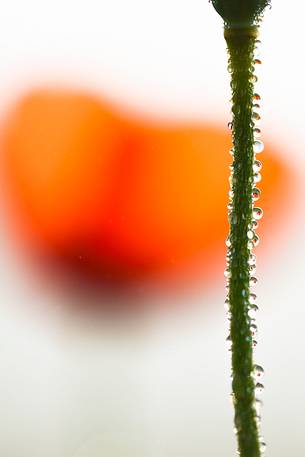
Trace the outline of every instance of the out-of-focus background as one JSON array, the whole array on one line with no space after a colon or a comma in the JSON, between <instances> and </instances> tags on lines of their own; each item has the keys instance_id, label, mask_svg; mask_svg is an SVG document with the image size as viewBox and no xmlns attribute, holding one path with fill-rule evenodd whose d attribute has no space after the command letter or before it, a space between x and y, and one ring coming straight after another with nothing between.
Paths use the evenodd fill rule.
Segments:
<instances>
[{"instance_id":1,"label":"out-of-focus background","mask_svg":"<svg viewBox=\"0 0 305 457\"><path fill-rule=\"evenodd\" d=\"M0 454L5 457L174 457L231 456L235 451L230 400L230 357L224 342L227 335L224 307L224 265L229 153L230 91L221 20L207 1L118 0L93 2L13 0L2 5L0 20L1 177L0 336ZM263 163L262 200L265 216L260 224L256 291L259 305L257 361L266 369L262 427L269 457L305 456L305 364L304 347L305 205L304 60L301 34L305 9L301 0L289 4L278 0L267 13L261 32L263 65L258 71L262 110L262 127L265 150L259 157Z\"/></svg>"}]
</instances>

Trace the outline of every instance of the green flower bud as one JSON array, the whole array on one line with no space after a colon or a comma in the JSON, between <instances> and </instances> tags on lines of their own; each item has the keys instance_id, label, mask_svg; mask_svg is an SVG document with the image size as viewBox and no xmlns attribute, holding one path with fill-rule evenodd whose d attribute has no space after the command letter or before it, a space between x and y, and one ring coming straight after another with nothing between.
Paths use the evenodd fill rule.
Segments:
<instances>
[{"instance_id":1,"label":"green flower bud","mask_svg":"<svg viewBox=\"0 0 305 457\"><path fill-rule=\"evenodd\" d=\"M245 28L253 26L258 24L262 18L262 14L265 8L270 4L270 0L212 0L212 3L215 9L223 19L226 27L229 28Z\"/></svg>"}]
</instances>

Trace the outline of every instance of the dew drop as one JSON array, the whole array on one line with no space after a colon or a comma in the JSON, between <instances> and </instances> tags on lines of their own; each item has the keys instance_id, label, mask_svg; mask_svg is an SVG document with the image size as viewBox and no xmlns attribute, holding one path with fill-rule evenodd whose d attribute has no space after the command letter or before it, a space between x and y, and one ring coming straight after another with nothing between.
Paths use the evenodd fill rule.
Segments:
<instances>
[{"instance_id":1,"label":"dew drop","mask_svg":"<svg viewBox=\"0 0 305 457\"><path fill-rule=\"evenodd\" d=\"M256 271L256 265L252 265L250 266L249 267L249 271L251 275L255 275Z\"/></svg>"},{"instance_id":2,"label":"dew drop","mask_svg":"<svg viewBox=\"0 0 305 457\"><path fill-rule=\"evenodd\" d=\"M254 64L260 65L261 64L262 64L261 60L256 58L255 60L254 58Z\"/></svg>"},{"instance_id":3,"label":"dew drop","mask_svg":"<svg viewBox=\"0 0 305 457\"><path fill-rule=\"evenodd\" d=\"M261 135L261 130L258 128L254 128L253 133L255 138L259 138Z\"/></svg>"},{"instance_id":4,"label":"dew drop","mask_svg":"<svg viewBox=\"0 0 305 457\"><path fill-rule=\"evenodd\" d=\"M257 342L257 341L253 339L252 344L252 348L256 348L258 343Z\"/></svg>"},{"instance_id":5,"label":"dew drop","mask_svg":"<svg viewBox=\"0 0 305 457\"><path fill-rule=\"evenodd\" d=\"M233 405L236 403L236 398L234 393L233 391L230 395L230 400ZM235 429L237 430L234 426L234 431Z\"/></svg>"},{"instance_id":6,"label":"dew drop","mask_svg":"<svg viewBox=\"0 0 305 457\"><path fill-rule=\"evenodd\" d=\"M255 318L259 308L258 307L257 305L252 305L248 311L248 316L252 319L254 319Z\"/></svg>"},{"instance_id":7,"label":"dew drop","mask_svg":"<svg viewBox=\"0 0 305 457\"><path fill-rule=\"evenodd\" d=\"M263 393L264 389L264 385L258 382L255 387L255 394L257 395L261 395Z\"/></svg>"},{"instance_id":8,"label":"dew drop","mask_svg":"<svg viewBox=\"0 0 305 457\"><path fill-rule=\"evenodd\" d=\"M258 81L258 77L256 75L252 75L250 78L250 80L252 83L256 83Z\"/></svg>"},{"instance_id":9,"label":"dew drop","mask_svg":"<svg viewBox=\"0 0 305 457\"><path fill-rule=\"evenodd\" d=\"M226 346L229 352L230 351L232 350L232 342L230 334L226 339L225 344L226 342Z\"/></svg>"},{"instance_id":10,"label":"dew drop","mask_svg":"<svg viewBox=\"0 0 305 457\"><path fill-rule=\"evenodd\" d=\"M255 248L256 247L260 244L259 243L260 239L258 235L256 233L252 241Z\"/></svg>"},{"instance_id":11,"label":"dew drop","mask_svg":"<svg viewBox=\"0 0 305 457\"><path fill-rule=\"evenodd\" d=\"M255 160L253 165L253 169L255 173L260 171L262 168L262 164L259 160Z\"/></svg>"},{"instance_id":12,"label":"dew drop","mask_svg":"<svg viewBox=\"0 0 305 457\"><path fill-rule=\"evenodd\" d=\"M263 211L262 209L258 207L254 207L253 210L253 215L254 219L259 220L263 217Z\"/></svg>"},{"instance_id":13,"label":"dew drop","mask_svg":"<svg viewBox=\"0 0 305 457\"><path fill-rule=\"evenodd\" d=\"M224 272L224 276L227 278L231 278L232 274L231 272L227 267Z\"/></svg>"},{"instance_id":14,"label":"dew drop","mask_svg":"<svg viewBox=\"0 0 305 457\"><path fill-rule=\"evenodd\" d=\"M250 330L252 337L256 336L257 332L257 325L253 323L250 325Z\"/></svg>"},{"instance_id":15,"label":"dew drop","mask_svg":"<svg viewBox=\"0 0 305 457\"><path fill-rule=\"evenodd\" d=\"M250 250L252 250L254 247L254 242L253 244L252 240L249 240L247 244L247 248Z\"/></svg>"},{"instance_id":16,"label":"dew drop","mask_svg":"<svg viewBox=\"0 0 305 457\"><path fill-rule=\"evenodd\" d=\"M252 192L252 195L253 201L257 201L260 197L261 192L260 189L259 189L255 187Z\"/></svg>"},{"instance_id":17,"label":"dew drop","mask_svg":"<svg viewBox=\"0 0 305 457\"><path fill-rule=\"evenodd\" d=\"M253 147L254 153L261 153L264 149L264 145L262 141L260 140L256 140L254 143Z\"/></svg>"},{"instance_id":18,"label":"dew drop","mask_svg":"<svg viewBox=\"0 0 305 457\"><path fill-rule=\"evenodd\" d=\"M257 101L261 100L261 97L258 93L254 93L253 96L253 100Z\"/></svg>"},{"instance_id":19,"label":"dew drop","mask_svg":"<svg viewBox=\"0 0 305 457\"><path fill-rule=\"evenodd\" d=\"M256 294L252 293L250 293L249 297L249 301L251 305L254 305L256 302L257 298Z\"/></svg>"},{"instance_id":20,"label":"dew drop","mask_svg":"<svg viewBox=\"0 0 305 457\"><path fill-rule=\"evenodd\" d=\"M253 180L255 184L256 184L261 181L262 177L260 173L254 173Z\"/></svg>"},{"instance_id":21,"label":"dew drop","mask_svg":"<svg viewBox=\"0 0 305 457\"><path fill-rule=\"evenodd\" d=\"M255 402L254 407L257 414L260 415L262 407L263 407L263 403L261 399L255 399Z\"/></svg>"},{"instance_id":22,"label":"dew drop","mask_svg":"<svg viewBox=\"0 0 305 457\"><path fill-rule=\"evenodd\" d=\"M260 449L261 453L265 453L267 445L266 444L263 440L261 441L260 442Z\"/></svg>"},{"instance_id":23,"label":"dew drop","mask_svg":"<svg viewBox=\"0 0 305 457\"><path fill-rule=\"evenodd\" d=\"M255 110L252 114L252 120L256 122L256 123L261 120L261 117Z\"/></svg>"},{"instance_id":24,"label":"dew drop","mask_svg":"<svg viewBox=\"0 0 305 457\"><path fill-rule=\"evenodd\" d=\"M230 237L228 236L225 242L225 245L228 247L230 247L232 243L231 242Z\"/></svg>"},{"instance_id":25,"label":"dew drop","mask_svg":"<svg viewBox=\"0 0 305 457\"><path fill-rule=\"evenodd\" d=\"M225 311L226 311L228 312L230 308L230 302L228 298L227 298L224 303L224 305Z\"/></svg>"},{"instance_id":26,"label":"dew drop","mask_svg":"<svg viewBox=\"0 0 305 457\"><path fill-rule=\"evenodd\" d=\"M258 280L255 276L252 276L250 279L250 286L253 286L257 284Z\"/></svg>"},{"instance_id":27,"label":"dew drop","mask_svg":"<svg viewBox=\"0 0 305 457\"><path fill-rule=\"evenodd\" d=\"M233 122L231 120L230 123L229 121L227 125L230 130L232 130L233 126Z\"/></svg>"},{"instance_id":28,"label":"dew drop","mask_svg":"<svg viewBox=\"0 0 305 457\"><path fill-rule=\"evenodd\" d=\"M257 220L253 220L252 223L252 227L253 229L257 229L259 225Z\"/></svg>"},{"instance_id":29,"label":"dew drop","mask_svg":"<svg viewBox=\"0 0 305 457\"><path fill-rule=\"evenodd\" d=\"M249 240L252 240L254 238L255 234L252 230L250 230L247 232L247 236Z\"/></svg>"},{"instance_id":30,"label":"dew drop","mask_svg":"<svg viewBox=\"0 0 305 457\"><path fill-rule=\"evenodd\" d=\"M258 365L254 365L253 370L253 375L256 380L259 380L263 378L264 374L264 370L262 366Z\"/></svg>"},{"instance_id":31,"label":"dew drop","mask_svg":"<svg viewBox=\"0 0 305 457\"><path fill-rule=\"evenodd\" d=\"M257 112L258 111L259 111L261 107L258 103L254 103L253 106L253 110Z\"/></svg>"},{"instance_id":32,"label":"dew drop","mask_svg":"<svg viewBox=\"0 0 305 457\"><path fill-rule=\"evenodd\" d=\"M255 42L254 57L254 58L258 58L260 56L261 46L261 42L260 40L256 40Z\"/></svg>"},{"instance_id":33,"label":"dew drop","mask_svg":"<svg viewBox=\"0 0 305 457\"><path fill-rule=\"evenodd\" d=\"M250 265L255 265L256 263L256 256L255 254L251 254L249 258L248 263Z\"/></svg>"},{"instance_id":34,"label":"dew drop","mask_svg":"<svg viewBox=\"0 0 305 457\"><path fill-rule=\"evenodd\" d=\"M233 157L234 155L234 148L231 148L229 151L229 152Z\"/></svg>"}]
</instances>

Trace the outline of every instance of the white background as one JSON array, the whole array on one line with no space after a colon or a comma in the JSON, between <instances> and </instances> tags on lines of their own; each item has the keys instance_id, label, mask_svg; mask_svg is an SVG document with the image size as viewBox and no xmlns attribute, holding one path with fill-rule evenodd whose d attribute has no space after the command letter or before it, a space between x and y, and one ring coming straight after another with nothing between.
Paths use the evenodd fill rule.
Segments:
<instances>
[{"instance_id":1,"label":"white background","mask_svg":"<svg viewBox=\"0 0 305 457\"><path fill-rule=\"evenodd\" d=\"M4 457L216 457L234 455L235 444L232 429L232 410L229 400L229 356L224 348L225 328L222 276L216 289L198 291L187 300L201 304L196 308L132 323L122 328L99 324L93 328L58 312L44 311L61 306L62 295L50 291L25 271L24 260L18 260L10 244L10 238L4 223L1 228L0 295L0 454ZM81 2L67 0L35 1L11 0L2 4L0 19L0 78L1 112L8 102L29 87L47 83L72 85L104 93L138 111L161 116L202 119L225 124L229 119L229 84L221 20L206 0L106 0ZM260 306L258 359L266 369L263 417L263 430L268 444L267 455L271 457L305 457L305 308L304 304L305 250L305 190L300 185L300 192L292 203L295 207L294 216L287 220L287 208L281 208L283 221L281 239L277 236L278 228L274 227L275 239L269 256L264 256L258 266L259 281L258 292ZM305 102L304 3L299 0L290 3L278 0L267 13L262 30L263 52L260 91L263 98L263 129L266 137L276 142L279 152L289 158L302 183L305 178ZM150 300L166 301L166 297L158 296ZM281 207L281 192L277 203Z\"/></svg>"}]
</instances>

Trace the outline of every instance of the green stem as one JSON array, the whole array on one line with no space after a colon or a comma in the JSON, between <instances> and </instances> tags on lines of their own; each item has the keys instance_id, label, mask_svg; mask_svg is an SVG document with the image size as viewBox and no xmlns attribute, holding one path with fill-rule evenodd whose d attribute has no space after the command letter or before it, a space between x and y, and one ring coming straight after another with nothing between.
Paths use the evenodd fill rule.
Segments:
<instances>
[{"instance_id":1,"label":"green stem","mask_svg":"<svg viewBox=\"0 0 305 457\"><path fill-rule=\"evenodd\" d=\"M230 327L230 335L232 342L232 386L235 411L235 425L238 441L239 452L241 457L257 457L261 456L257 417L255 406L255 382L253 376L253 341L250 327L251 321L248 312L251 305L249 300L250 294L250 272L249 263L251 252L249 245L248 231L252 229L253 219L253 207L252 198L254 178L253 165L254 161L253 110L254 80L253 66L255 43L258 33L258 28L254 26L249 28L225 29L225 37L228 49L231 78L233 124L232 128L234 156L232 176L232 206L230 214L230 245L228 256L229 291L228 296L231 316Z\"/></svg>"}]
</instances>

